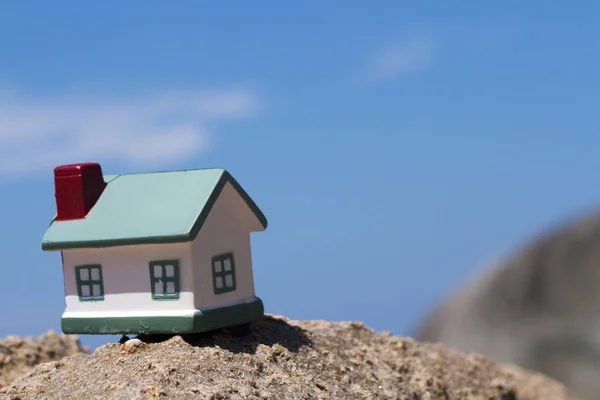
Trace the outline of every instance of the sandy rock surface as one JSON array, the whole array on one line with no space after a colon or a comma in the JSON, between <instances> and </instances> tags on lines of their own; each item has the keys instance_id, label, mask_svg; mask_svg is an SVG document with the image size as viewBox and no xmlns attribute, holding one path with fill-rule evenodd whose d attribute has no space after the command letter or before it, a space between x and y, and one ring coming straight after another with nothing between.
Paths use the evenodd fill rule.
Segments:
<instances>
[{"instance_id":1,"label":"sandy rock surface","mask_svg":"<svg viewBox=\"0 0 600 400\"><path fill-rule=\"evenodd\" d=\"M50 331L38 337L28 337L10 336L0 340L0 388L8 385L16 378L23 375L39 364L62 359L64 357L78 353L89 353L89 349L82 347L79 342L77 336L59 335L52 331Z\"/></svg>"},{"instance_id":2,"label":"sandy rock surface","mask_svg":"<svg viewBox=\"0 0 600 400\"><path fill-rule=\"evenodd\" d=\"M0 389L1 399L244 399L394 399L555 400L572 399L563 386L540 375L530 373L512 366L499 366L481 356L459 354L440 345L426 344L384 333L376 333L359 323L335 323L323 321L300 322L270 316L252 326L249 334L241 336L225 331L190 337L152 338L131 339L124 343L113 343L102 346L92 355L76 354L61 360L40 365L8 387Z\"/></svg>"}]
</instances>

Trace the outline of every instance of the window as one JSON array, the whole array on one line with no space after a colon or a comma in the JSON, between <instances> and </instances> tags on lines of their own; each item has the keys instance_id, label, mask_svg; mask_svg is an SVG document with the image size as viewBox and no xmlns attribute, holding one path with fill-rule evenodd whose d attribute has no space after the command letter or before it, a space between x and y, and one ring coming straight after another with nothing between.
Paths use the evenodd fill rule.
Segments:
<instances>
[{"instance_id":1,"label":"window","mask_svg":"<svg viewBox=\"0 0 600 400\"><path fill-rule=\"evenodd\" d=\"M232 253L227 253L216 256L212 258L213 280L214 293L217 294L225 293L235 291L236 287L234 258Z\"/></svg>"},{"instance_id":2,"label":"window","mask_svg":"<svg viewBox=\"0 0 600 400\"><path fill-rule=\"evenodd\" d=\"M99 301L104 300L104 292L101 265L84 265L75 267L76 281L78 293L80 301Z\"/></svg>"},{"instance_id":3,"label":"window","mask_svg":"<svg viewBox=\"0 0 600 400\"><path fill-rule=\"evenodd\" d=\"M161 261L150 261L150 272L152 295L153 299L161 300L162 299L178 299L179 297L180 284L179 279L179 260L165 260Z\"/></svg>"}]
</instances>

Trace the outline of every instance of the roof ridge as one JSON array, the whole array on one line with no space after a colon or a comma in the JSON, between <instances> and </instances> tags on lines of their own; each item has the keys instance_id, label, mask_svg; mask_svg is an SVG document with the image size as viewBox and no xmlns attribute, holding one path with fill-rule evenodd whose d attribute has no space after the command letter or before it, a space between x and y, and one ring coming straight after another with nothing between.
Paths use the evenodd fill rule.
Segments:
<instances>
[{"instance_id":1,"label":"roof ridge","mask_svg":"<svg viewBox=\"0 0 600 400\"><path fill-rule=\"evenodd\" d=\"M227 171L223 168L219 167L207 167L205 168L192 168L176 170L149 171L147 172L140 172L122 173L117 175L117 177L133 175L147 175L156 174L171 173L190 172L199 171L218 170Z\"/></svg>"}]
</instances>

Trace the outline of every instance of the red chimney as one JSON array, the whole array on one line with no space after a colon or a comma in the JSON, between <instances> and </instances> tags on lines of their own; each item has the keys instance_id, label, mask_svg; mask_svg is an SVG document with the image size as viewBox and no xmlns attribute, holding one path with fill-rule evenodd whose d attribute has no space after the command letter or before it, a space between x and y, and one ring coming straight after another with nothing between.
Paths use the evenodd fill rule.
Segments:
<instances>
[{"instance_id":1,"label":"red chimney","mask_svg":"<svg viewBox=\"0 0 600 400\"><path fill-rule=\"evenodd\" d=\"M62 221L80 219L85 218L99 198L106 186L103 176L101 166L97 163L81 163L56 167L54 170L55 184L55 193L57 208L57 221Z\"/></svg>"}]
</instances>

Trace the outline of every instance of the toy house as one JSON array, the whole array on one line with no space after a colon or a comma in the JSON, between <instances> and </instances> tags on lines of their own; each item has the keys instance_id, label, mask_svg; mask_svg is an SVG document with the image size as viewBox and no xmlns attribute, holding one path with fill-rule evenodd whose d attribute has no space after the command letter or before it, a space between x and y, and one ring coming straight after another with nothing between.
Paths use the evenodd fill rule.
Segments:
<instances>
[{"instance_id":1,"label":"toy house","mask_svg":"<svg viewBox=\"0 0 600 400\"><path fill-rule=\"evenodd\" d=\"M255 296L251 255L250 233L266 230L267 219L249 196L225 169L204 169L104 176L98 163L83 163L58 167L53 170L57 213L42 239L42 249L46 251L61 251L62 257L66 305L61 321L63 332L69 334L176 334L193 333L246 324L262 317L264 312L262 300Z\"/></svg>"}]
</instances>

